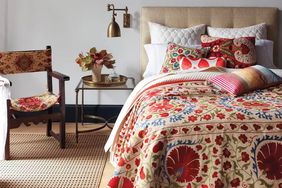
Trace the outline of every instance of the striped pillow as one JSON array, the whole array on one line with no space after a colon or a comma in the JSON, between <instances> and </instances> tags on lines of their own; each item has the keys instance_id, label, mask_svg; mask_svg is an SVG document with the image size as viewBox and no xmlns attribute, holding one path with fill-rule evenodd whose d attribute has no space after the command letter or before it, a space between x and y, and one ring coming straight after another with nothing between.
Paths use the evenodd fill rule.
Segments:
<instances>
[{"instance_id":1,"label":"striped pillow","mask_svg":"<svg viewBox=\"0 0 282 188\"><path fill-rule=\"evenodd\" d=\"M270 70L264 67L259 65L254 65L256 66L248 67L243 69L237 70L231 73L225 73L217 76L210 79L208 80L211 82L216 86L236 96L258 89L262 89L282 83L282 78L277 75Z\"/></svg>"}]
</instances>

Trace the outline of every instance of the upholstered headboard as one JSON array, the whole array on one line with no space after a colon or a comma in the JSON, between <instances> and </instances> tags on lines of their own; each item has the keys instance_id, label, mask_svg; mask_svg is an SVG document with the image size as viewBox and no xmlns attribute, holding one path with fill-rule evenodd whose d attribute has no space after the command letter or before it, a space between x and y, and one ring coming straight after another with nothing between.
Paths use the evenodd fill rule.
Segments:
<instances>
[{"instance_id":1,"label":"upholstered headboard","mask_svg":"<svg viewBox=\"0 0 282 188\"><path fill-rule=\"evenodd\" d=\"M246 8L232 7L143 7L141 11L141 75L145 70L148 60L144 47L144 44L150 43L150 35L148 25L148 21L154 22L165 25L171 27L184 28L189 27L200 24L205 24L209 26L217 27L221 27L232 28L249 26L261 23L266 23L267 25L268 39L274 41L274 62L277 63L278 46L278 8L258 8L250 7Z\"/></svg>"}]
</instances>

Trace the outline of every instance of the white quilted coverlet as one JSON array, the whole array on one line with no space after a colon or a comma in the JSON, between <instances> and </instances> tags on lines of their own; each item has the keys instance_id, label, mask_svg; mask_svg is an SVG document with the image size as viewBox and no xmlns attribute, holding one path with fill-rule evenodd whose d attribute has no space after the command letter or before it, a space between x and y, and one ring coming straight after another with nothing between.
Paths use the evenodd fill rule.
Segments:
<instances>
[{"instance_id":1,"label":"white quilted coverlet","mask_svg":"<svg viewBox=\"0 0 282 188\"><path fill-rule=\"evenodd\" d=\"M195 26L188 28L173 28L165 26L155 23L149 22L149 27L151 39L151 43L154 44L167 43L172 42L182 46L200 45L201 44L200 37L201 34L205 33L205 27L207 27L203 24Z\"/></svg>"},{"instance_id":2,"label":"white quilted coverlet","mask_svg":"<svg viewBox=\"0 0 282 188\"><path fill-rule=\"evenodd\" d=\"M0 76L0 160L4 160L5 158L5 148L7 132L8 131L7 128L8 128L7 123L7 107L6 109L7 103L7 99L10 98L10 85L9 80Z\"/></svg>"},{"instance_id":3,"label":"white quilted coverlet","mask_svg":"<svg viewBox=\"0 0 282 188\"><path fill-rule=\"evenodd\" d=\"M207 31L208 35L212 37L229 38L251 37L256 37L256 40L265 39L267 39L267 27L265 23L263 23L256 25L247 27L239 28L223 28L207 27Z\"/></svg>"}]
</instances>

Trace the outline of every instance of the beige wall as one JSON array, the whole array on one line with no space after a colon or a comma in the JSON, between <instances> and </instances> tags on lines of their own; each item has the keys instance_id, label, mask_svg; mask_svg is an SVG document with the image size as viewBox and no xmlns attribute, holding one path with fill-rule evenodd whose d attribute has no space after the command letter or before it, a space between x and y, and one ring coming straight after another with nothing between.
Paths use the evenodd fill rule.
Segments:
<instances>
[{"instance_id":1,"label":"beige wall","mask_svg":"<svg viewBox=\"0 0 282 188\"><path fill-rule=\"evenodd\" d=\"M4 6L0 6L0 22L1 26L6 26L3 23L7 22L7 28L0 27L0 48L4 46L2 40L7 41L6 50L15 50L43 48L47 45L52 45L54 54L54 68L71 76L71 81L67 83L66 91L67 93L67 103L71 104L75 103L75 95L74 90L79 79L83 75L90 74L81 71L74 61L78 53L86 50L95 45L99 49L106 49L112 52L117 62L117 69L118 73L130 76L135 76L138 82L140 77L139 62L140 43L139 28L140 8L143 6L209 6L262 7L278 7L281 11L282 7L281 0L177 0L116 0L114 1L104 0L5 0L0 0L0 4L8 1L8 8L2 10ZM111 13L106 11L106 4L114 2L117 8L123 8L127 5L132 16L132 28L128 29L121 28L122 34L122 38L106 38L106 30L111 18ZM26 78L30 75L23 75L14 79L13 92L14 97L23 96L35 93L45 89L45 86L40 86L40 82L45 79L45 76L37 75L32 77L32 81L27 83ZM87 94L87 103L118 104L122 104L126 99L128 92L118 92L94 92ZM122 26L122 14L118 14L117 22ZM280 36L280 52L282 44L282 36ZM282 65L282 53L280 53L280 65ZM5 37L2 36L5 30L7 31ZM5 11L7 12L5 21ZM280 10L280 19L282 14Z\"/></svg>"}]
</instances>

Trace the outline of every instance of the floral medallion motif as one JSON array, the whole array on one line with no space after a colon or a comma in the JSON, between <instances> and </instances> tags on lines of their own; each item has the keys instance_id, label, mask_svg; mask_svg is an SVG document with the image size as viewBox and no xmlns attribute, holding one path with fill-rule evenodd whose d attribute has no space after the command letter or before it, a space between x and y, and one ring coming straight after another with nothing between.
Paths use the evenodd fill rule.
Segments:
<instances>
[{"instance_id":1,"label":"floral medallion motif","mask_svg":"<svg viewBox=\"0 0 282 188\"><path fill-rule=\"evenodd\" d=\"M185 183L190 182L196 178L199 173L200 169L200 157L198 153L188 145L179 145L177 146L172 148L168 153L166 157L166 169L168 174L171 179L171 180L176 181L180 183Z\"/></svg>"},{"instance_id":2,"label":"floral medallion motif","mask_svg":"<svg viewBox=\"0 0 282 188\"><path fill-rule=\"evenodd\" d=\"M133 188L133 184L129 179L125 177L116 176L112 178L108 184L108 188L119 188L117 187L126 188Z\"/></svg>"},{"instance_id":3,"label":"floral medallion motif","mask_svg":"<svg viewBox=\"0 0 282 188\"><path fill-rule=\"evenodd\" d=\"M282 144L277 142L271 142L263 145L259 150L257 154L257 161L259 170L264 171L262 172L266 173L266 177L271 180L278 180L282 179Z\"/></svg>"}]
</instances>

